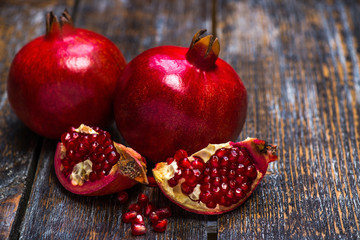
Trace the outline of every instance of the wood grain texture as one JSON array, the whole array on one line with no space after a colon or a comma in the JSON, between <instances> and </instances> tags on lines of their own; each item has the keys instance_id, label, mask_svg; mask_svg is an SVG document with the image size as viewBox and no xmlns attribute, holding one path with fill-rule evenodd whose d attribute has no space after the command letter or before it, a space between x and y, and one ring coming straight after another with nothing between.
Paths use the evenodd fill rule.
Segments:
<instances>
[{"instance_id":1,"label":"wood grain texture","mask_svg":"<svg viewBox=\"0 0 360 240\"><path fill-rule=\"evenodd\" d=\"M223 45L222 56L231 62L245 82L249 95L249 110L247 122L241 137L255 136L273 141L279 146L279 161L271 166L271 174L267 175L257 191L241 208L219 218L218 239L355 239L360 237L359 220L360 215L359 202L359 117L360 113L359 88L359 32L359 3L354 1L344 3L340 1L277 1L261 0L259 1L219 1L219 18L218 33Z\"/></svg>"},{"instance_id":2,"label":"wood grain texture","mask_svg":"<svg viewBox=\"0 0 360 240\"><path fill-rule=\"evenodd\" d=\"M11 231L13 237L17 235L17 229L22 220L24 210L27 202L28 194L31 188L38 156L41 143L41 139L29 130L20 122L12 111L9 105L6 92L6 81L11 62L17 51L31 39L44 33L45 29L44 20L45 13L51 9L64 8L64 3L59 3L56 1L38 1L34 2L12 1L1 1L0 8L0 79L0 157L0 239L5 239L10 236Z\"/></svg>"},{"instance_id":3,"label":"wood grain texture","mask_svg":"<svg viewBox=\"0 0 360 240\"><path fill-rule=\"evenodd\" d=\"M211 22L211 7L207 1L196 0L183 2L179 1L162 1L79 1L75 24L77 26L95 31L111 39L123 52L128 61L144 50L155 46L169 44L189 46L193 35L200 28L207 27ZM126 239L131 237L130 224L121 223L122 214L127 210L128 204L123 206L117 203L115 195L102 197L88 197L76 196L64 190L56 178L53 168L53 159L56 142L45 140L41 153L37 172L21 231L21 238L30 239ZM155 233L149 223L147 234L138 238L145 239L206 239L207 234L206 229L209 217L193 214L184 214L183 210L170 202L163 196L157 188L150 188L142 185L129 190L131 197L130 202L134 202L141 191L148 194L152 202L156 203L157 207L171 206L175 218L170 218L166 233ZM114 127L109 129L117 141L122 141ZM192 6L202 6L196 9Z\"/></svg>"}]
</instances>

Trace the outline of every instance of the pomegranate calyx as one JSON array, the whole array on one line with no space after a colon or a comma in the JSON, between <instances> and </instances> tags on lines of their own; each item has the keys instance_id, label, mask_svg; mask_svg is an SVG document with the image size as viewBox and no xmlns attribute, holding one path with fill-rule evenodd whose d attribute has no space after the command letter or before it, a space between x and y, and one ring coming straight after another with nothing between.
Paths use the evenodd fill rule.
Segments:
<instances>
[{"instance_id":1,"label":"pomegranate calyx","mask_svg":"<svg viewBox=\"0 0 360 240\"><path fill-rule=\"evenodd\" d=\"M208 35L204 37L201 36L206 32L206 29L202 29L197 32L194 36L191 43L188 51L186 54L186 59L191 63L200 68L205 69L209 69L215 67L215 63L218 57L220 50L220 45L218 39L212 35Z\"/></svg>"},{"instance_id":2,"label":"pomegranate calyx","mask_svg":"<svg viewBox=\"0 0 360 240\"><path fill-rule=\"evenodd\" d=\"M74 28L72 19L67 9L66 8L60 17L60 22L58 19L54 14L53 12L49 12L46 17L46 36L51 37L58 37L69 34L69 33L74 31Z\"/></svg>"},{"instance_id":3,"label":"pomegranate calyx","mask_svg":"<svg viewBox=\"0 0 360 240\"><path fill-rule=\"evenodd\" d=\"M48 13L47 12L46 19L46 36L49 37L54 37L59 35L60 33L60 25L58 19L54 14L52 11Z\"/></svg>"}]
</instances>

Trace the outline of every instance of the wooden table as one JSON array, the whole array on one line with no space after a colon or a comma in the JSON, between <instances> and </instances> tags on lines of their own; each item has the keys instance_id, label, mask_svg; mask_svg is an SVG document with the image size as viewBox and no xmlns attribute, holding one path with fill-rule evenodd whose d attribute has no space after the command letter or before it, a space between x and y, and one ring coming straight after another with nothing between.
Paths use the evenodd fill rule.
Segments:
<instances>
[{"instance_id":1,"label":"wooden table","mask_svg":"<svg viewBox=\"0 0 360 240\"><path fill-rule=\"evenodd\" d=\"M111 39L123 52L128 62L143 50L160 45L173 45L188 46L194 33L199 29L204 28L215 31L220 40L221 48L220 57L226 60L234 67L245 83L249 97L247 121L239 139L251 136L267 139L279 146L279 160L270 166L269 173L249 200L237 209L229 213L218 216L205 216L188 213L168 201L157 188L138 186L130 190L131 201L135 201L139 192L146 192L158 207L169 205L174 210L167 231L163 233L156 233L150 230L141 239L356 239L360 239L360 164L359 160L360 142L360 3L355 1L251 0L238 1L234 0L177 0L119 0L115 1L81 0L1 0L0 7L0 208L0 239L114 239L131 238L129 224L122 224L121 217L128 205L119 205L115 195L100 197L84 197L71 194L60 185L54 173L53 160L56 141L43 138L32 132L19 121L9 106L6 91L6 81L11 61L18 50L27 42L45 32L45 13L52 10L58 15L67 7L74 18L76 26L96 31ZM117 141L121 138L113 125L111 131Z\"/></svg>"}]
</instances>

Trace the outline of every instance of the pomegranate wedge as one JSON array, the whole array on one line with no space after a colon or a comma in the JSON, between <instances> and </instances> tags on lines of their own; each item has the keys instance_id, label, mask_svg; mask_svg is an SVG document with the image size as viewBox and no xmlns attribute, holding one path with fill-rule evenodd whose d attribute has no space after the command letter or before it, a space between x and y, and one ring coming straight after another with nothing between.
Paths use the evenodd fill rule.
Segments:
<instances>
[{"instance_id":1,"label":"pomegranate wedge","mask_svg":"<svg viewBox=\"0 0 360 240\"><path fill-rule=\"evenodd\" d=\"M241 142L229 142L221 144L210 144L205 148L197 152L190 156L183 150L178 150L175 154L173 158L168 158L166 162L159 162L153 170L153 174L160 188L169 199L181 207L191 212L202 214L212 215L224 213L232 210L241 205L252 193L265 175L270 162L277 160L276 150L276 146L268 144L265 141L253 138L248 138Z\"/></svg>"},{"instance_id":2,"label":"pomegranate wedge","mask_svg":"<svg viewBox=\"0 0 360 240\"><path fill-rule=\"evenodd\" d=\"M56 174L61 184L69 191L76 194L92 196L99 195L104 195L118 192L131 187L138 183L148 184L146 173L146 166L141 155L136 152L132 149L118 143L112 141L109 133L98 128L92 128L82 124L78 129L72 128L61 136L61 141L57 146L54 164Z\"/></svg>"}]
</instances>

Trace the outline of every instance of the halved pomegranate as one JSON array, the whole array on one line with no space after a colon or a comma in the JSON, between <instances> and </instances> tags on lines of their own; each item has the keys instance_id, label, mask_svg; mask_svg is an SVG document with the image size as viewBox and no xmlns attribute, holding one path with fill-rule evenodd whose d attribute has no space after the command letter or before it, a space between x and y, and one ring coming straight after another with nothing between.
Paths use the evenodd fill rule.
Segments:
<instances>
[{"instance_id":1,"label":"halved pomegranate","mask_svg":"<svg viewBox=\"0 0 360 240\"><path fill-rule=\"evenodd\" d=\"M56 174L60 182L65 188L73 193L78 194L91 196L115 193L131 187L138 183L148 184L146 173L146 166L141 155L136 152L132 149L118 143L112 141L109 133L98 128L99 127L92 128L82 124L78 129L72 128L61 136L61 141L57 146L54 164Z\"/></svg>"},{"instance_id":2,"label":"halved pomegranate","mask_svg":"<svg viewBox=\"0 0 360 240\"><path fill-rule=\"evenodd\" d=\"M232 210L239 206L250 196L264 176L270 162L277 160L276 150L276 146L268 144L265 141L254 138L249 138L240 142L229 142L221 144L210 144L205 148L197 152L190 156L183 150L178 150L175 154L173 158L168 158L166 162L159 162L153 170L154 176L160 188L169 199L181 207L187 210L195 213L211 215L224 213Z\"/></svg>"}]
</instances>

